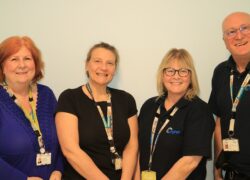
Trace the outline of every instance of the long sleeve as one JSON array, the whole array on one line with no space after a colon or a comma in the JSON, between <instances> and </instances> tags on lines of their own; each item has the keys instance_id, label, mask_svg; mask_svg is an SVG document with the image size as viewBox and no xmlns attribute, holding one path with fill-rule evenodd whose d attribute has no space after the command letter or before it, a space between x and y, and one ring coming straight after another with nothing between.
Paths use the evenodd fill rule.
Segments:
<instances>
[{"instance_id":1,"label":"long sleeve","mask_svg":"<svg viewBox=\"0 0 250 180\"><path fill-rule=\"evenodd\" d=\"M27 180L27 177L40 177L45 180L48 180L52 172L56 170L61 171L63 170L62 155L57 138L54 119L54 115L56 104L56 100L51 90L47 87L43 85L38 85L37 115L38 117L39 123L44 139L46 150L52 154L52 164L47 166L36 166L36 157L39 150L37 139L31 127L29 122L25 117L23 113L8 95L5 90L0 88L0 180Z\"/></svg>"},{"instance_id":2,"label":"long sleeve","mask_svg":"<svg viewBox=\"0 0 250 180\"><path fill-rule=\"evenodd\" d=\"M55 170L59 170L57 171L63 172L64 167L63 166L64 157L63 157L61 149L58 140L57 143L56 143L58 147L57 146L57 150L56 154L57 153L55 161ZM51 92L50 96L52 97L48 98L51 102L48 102L51 104L51 108L53 109L54 118L55 118L55 114L57 105L57 101L55 96L53 92L51 91L49 92ZM57 134L58 133L55 133L56 139L58 139Z\"/></svg>"},{"instance_id":3,"label":"long sleeve","mask_svg":"<svg viewBox=\"0 0 250 180\"><path fill-rule=\"evenodd\" d=\"M63 161L64 161L61 150L59 150L58 155L56 161L55 165L56 163L55 170L61 171L59 172L63 172L64 167L63 166Z\"/></svg>"}]
</instances>

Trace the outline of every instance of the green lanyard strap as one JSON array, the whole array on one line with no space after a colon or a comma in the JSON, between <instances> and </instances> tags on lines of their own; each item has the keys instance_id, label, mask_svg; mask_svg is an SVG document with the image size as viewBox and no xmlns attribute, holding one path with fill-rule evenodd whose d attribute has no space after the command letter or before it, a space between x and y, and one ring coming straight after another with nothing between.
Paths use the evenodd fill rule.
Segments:
<instances>
[{"instance_id":1,"label":"green lanyard strap","mask_svg":"<svg viewBox=\"0 0 250 180\"><path fill-rule=\"evenodd\" d=\"M110 151L113 157L112 158L113 164L115 158L120 158L120 156L117 151L114 143L113 134L113 124L112 107L111 98L111 94L107 88L107 92L108 94L107 107L107 119L106 119L102 110L100 106L101 105L98 105L93 96L93 93L89 83L88 84L87 82L86 87L93 100L94 101L98 111L102 119L107 136L110 147Z\"/></svg>"},{"instance_id":2,"label":"green lanyard strap","mask_svg":"<svg viewBox=\"0 0 250 180\"><path fill-rule=\"evenodd\" d=\"M249 71L241 85L241 86L238 92L236 98L235 96L235 100L233 100L233 86L234 74L234 70L231 70L230 79L230 94L232 103L231 116L229 127L228 134L230 138L233 137L234 133L234 129L236 114L237 107L243 94L246 87L250 79L250 71Z\"/></svg>"},{"instance_id":3,"label":"green lanyard strap","mask_svg":"<svg viewBox=\"0 0 250 180\"><path fill-rule=\"evenodd\" d=\"M31 111L28 110L21 105L21 103L18 103L18 100L14 94L9 91L8 86L6 82L5 81L2 85L9 95L13 100L21 109L23 112L25 116L29 121L34 132L37 137L40 150L40 153L45 153L45 145L42 137L42 133L40 129L39 122L37 116L36 110L36 106L35 102L33 98L32 92L32 88L30 86L29 91L29 104L31 108Z\"/></svg>"}]
</instances>

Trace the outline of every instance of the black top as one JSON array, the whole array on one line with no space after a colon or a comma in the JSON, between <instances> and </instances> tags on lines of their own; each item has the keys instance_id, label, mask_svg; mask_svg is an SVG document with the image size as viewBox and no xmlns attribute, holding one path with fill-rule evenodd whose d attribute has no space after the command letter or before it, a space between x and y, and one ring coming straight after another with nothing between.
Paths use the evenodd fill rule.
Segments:
<instances>
[{"instance_id":1,"label":"black top","mask_svg":"<svg viewBox=\"0 0 250 180\"><path fill-rule=\"evenodd\" d=\"M109 149L109 145L105 129L100 115L98 111L94 101L90 99L86 95L82 90L82 87L77 87L79 88L65 90L60 96L58 101L58 105L57 112L67 112L76 115L78 118L79 140L80 147L86 152L102 172L107 175L111 179L120 179L121 171L116 171L111 161L111 154ZM125 147L128 142L130 135L130 131L128 123L128 119L137 113L136 104L134 98L127 92L115 89L109 88L112 96L111 98L113 115L113 131L114 141L117 151L121 156ZM66 163L65 171L63 176L64 180L80 180L84 179L73 169L69 163ZM105 107L105 102L98 102Z\"/></svg>"},{"instance_id":2,"label":"black top","mask_svg":"<svg viewBox=\"0 0 250 180\"><path fill-rule=\"evenodd\" d=\"M214 114L221 118L221 126L222 138L228 138L229 120L230 122L231 114L232 103L230 95L230 72L232 68L234 71L233 93L234 99L237 94L239 89L247 74L250 69L250 62L248 65L245 72L240 73L237 71L235 62L231 56L228 60L221 63L215 68L212 80L212 91L210 96L209 103ZM240 152L227 153L229 157L229 161L242 173L248 174L250 177L250 145L249 141L250 133L250 82L248 82L248 85L243 93L237 108L236 113L235 130L235 134L234 138L239 139Z\"/></svg>"},{"instance_id":3,"label":"black top","mask_svg":"<svg viewBox=\"0 0 250 180\"><path fill-rule=\"evenodd\" d=\"M214 121L212 115L208 109L208 105L198 97L195 97L191 102L183 98L178 101L176 105L179 109L171 119L169 123L161 133L153 156L152 166L152 170L157 172L157 180L164 176L177 161L183 156L189 156L196 155L204 157L198 166L188 178L194 180L204 180L206 176L206 159L211 156L211 139L214 128ZM150 140L152 125L156 111L160 104L164 104L165 97L160 100L156 101L156 96L146 101L142 106L139 117L139 132L140 154L140 166L142 171L148 169L150 146ZM157 129L162 125L171 110L171 108L168 113L163 107L164 112L160 116Z\"/></svg>"}]
</instances>

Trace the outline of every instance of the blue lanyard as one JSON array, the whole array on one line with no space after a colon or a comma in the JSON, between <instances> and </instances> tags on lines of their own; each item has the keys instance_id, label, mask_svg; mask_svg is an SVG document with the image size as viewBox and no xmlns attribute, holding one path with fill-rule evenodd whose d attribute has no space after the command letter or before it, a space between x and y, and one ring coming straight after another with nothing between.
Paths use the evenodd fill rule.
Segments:
<instances>
[{"instance_id":1,"label":"blue lanyard","mask_svg":"<svg viewBox=\"0 0 250 180\"><path fill-rule=\"evenodd\" d=\"M86 85L86 87L92 98L95 103L95 104L102 119L105 129L112 129L112 108L111 99L111 95L109 91L107 91L108 95L107 106L107 118L105 118L104 114L100 106L100 105L97 104L93 96L93 93L91 88L88 82Z\"/></svg>"},{"instance_id":2,"label":"blue lanyard","mask_svg":"<svg viewBox=\"0 0 250 180\"><path fill-rule=\"evenodd\" d=\"M232 104L232 112L236 112L236 109L239 103L240 99L242 96L245 88L250 79L250 73L248 73L241 85L241 86L236 97L234 101L233 100L233 81L234 79L233 70L231 70L230 81L230 93Z\"/></svg>"},{"instance_id":3,"label":"blue lanyard","mask_svg":"<svg viewBox=\"0 0 250 180\"><path fill-rule=\"evenodd\" d=\"M231 116L229 127L228 134L230 138L233 137L234 133L234 129L236 114L236 110L242 96L244 92L244 90L246 87L250 79L250 73L249 71L245 78L241 85L241 86L238 92L236 98L235 96L235 100L233 100L233 87L234 73L233 75L234 70L231 70L230 79L230 94L232 103Z\"/></svg>"}]
</instances>

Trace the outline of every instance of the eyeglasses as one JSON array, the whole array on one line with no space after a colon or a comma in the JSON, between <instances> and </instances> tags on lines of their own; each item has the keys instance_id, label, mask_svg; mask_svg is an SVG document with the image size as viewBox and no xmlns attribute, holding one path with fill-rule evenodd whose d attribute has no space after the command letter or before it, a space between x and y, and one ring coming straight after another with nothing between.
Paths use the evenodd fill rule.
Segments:
<instances>
[{"instance_id":1,"label":"eyeglasses","mask_svg":"<svg viewBox=\"0 0 250 180\"><path fill-rule=\"evenodd\" d=\"M190 70L190 69L185 68L177 69L179 70L172 68L168 67L170 68L165 68L163 69L163 73L167 76L173 76L177 73L175 72L178 72L178 75L181 77L187 77L191 71Z\"/></svg>"},{"instance_id":2,"label":"eyeglasses","mask_svg":"<svg viewBox=\"0 0 250 180\"><path fill-rule=\"evenodd\" d=\"M246 25L244 25L246 24L242 25L238 28L232 28L225 31L224 32L224 36L228 38L229 39L230 39L234 38L237 34L238 31L245 35L250 34L250 24Z\"/></svg>"}]
</instances>

